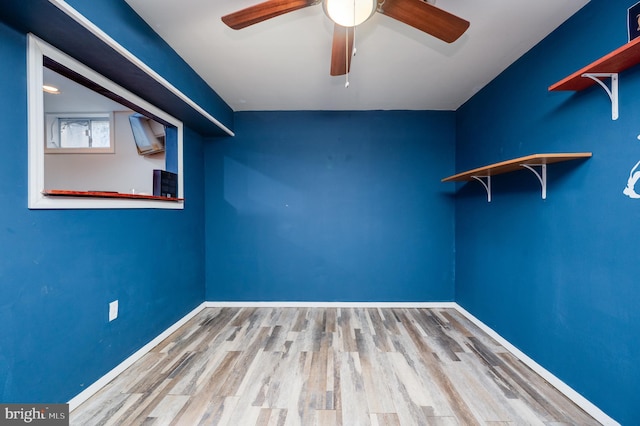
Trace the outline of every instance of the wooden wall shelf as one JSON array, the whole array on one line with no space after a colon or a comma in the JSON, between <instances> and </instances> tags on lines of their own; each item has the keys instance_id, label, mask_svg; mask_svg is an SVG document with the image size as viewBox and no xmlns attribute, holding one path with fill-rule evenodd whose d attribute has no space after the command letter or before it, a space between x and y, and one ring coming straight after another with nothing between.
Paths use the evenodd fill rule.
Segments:
<instances>
[{"instance_id":1,"label":"wooden wall shelf","mask_svg":"<svg viewBox=\"0 0 640 426\"><path fill-rule=\"evenodd\" d=\"M593 85L598 84L605 89L612 102L612 120L618 119L618 73L628 69L640 63L640 37L639 37L613 51L592 63L552 85L547 89L550 91L580 91ZM611 87L608 87L602 79L611 78Z\"/></svg>"},{"instance_id":2,"label":"wooden wall shelf","mask_svg":"<svg viewBox=\"0 0 640 426\"><path fill-rule=\"evenodd\" d=\"M105 191L83 191L61 190L46 190L41 193L46 196L55 197L105 198L116 199L124 199L147 200L170 202L179 202L184 201L184 198L163 197L150 195L121 193Z\"/></svg>"},{"instance_id":3,"label":"wooden wall shelf","mask_svg":"<svg viewBox=\"0 0 640 426\"><path fill-rule=\"evenodd\" d=\"M583 77L583 74L592 73L619 73L639 63L640 63L640 38L637 38L624 45L574 73L554 84L549 87L549 91L579 91L596 84L593 80Z\"/></svg>"},{"instance_id":4,"label":"wooden wall shelf","mask_svg":"<svg viewBox=\"0 0 640 426\"><path fill-rule=\"evenodd\" d=\"M592 152L582 152L578 153L556 153L534 154L488 165L456 174L442 179L442 182L455 182L477 180L484 186L487 192L488 203L491 201L491 177L497 175L516 171L525 168L533 172L541 183L542 189L542 198L546 199L547 178L546 169L547 164L555 163L579 159L584 159L592 156ZM540 166L540 173L534 168Z\"/></svg>"}]
</instances>

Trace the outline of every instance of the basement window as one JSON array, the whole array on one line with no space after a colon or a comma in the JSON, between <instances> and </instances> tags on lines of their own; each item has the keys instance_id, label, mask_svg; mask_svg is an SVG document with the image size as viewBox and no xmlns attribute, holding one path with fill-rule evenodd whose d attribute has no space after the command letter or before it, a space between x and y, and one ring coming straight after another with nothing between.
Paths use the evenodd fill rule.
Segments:
<instances>
[{"instance_id":1,"label":"basement window","mask_svg":"<svg viewBox=\"0 0 640 426\"><path fill-rule=\"evenodd\" d=\"M90 209L123 208L183 209L183 166L182 157L183 123L31 34L28 38L29 169L28 203L29 209ZM159 176L171 176L172 190L161 194ZM59 84L62 88L57 91L48 86Z\"/></svg>"},{"instance_id":2,"label":"basement window","mask_svg":"<svg viewBox=\"0 0 640 426\"><path fill-rule=\"evenodd\" d=\"M45 113L45 119L46 133L45 154L86 153L115 153L115 147L113 127L113 112L103 113Z\"/></svg>"}]
</instances>

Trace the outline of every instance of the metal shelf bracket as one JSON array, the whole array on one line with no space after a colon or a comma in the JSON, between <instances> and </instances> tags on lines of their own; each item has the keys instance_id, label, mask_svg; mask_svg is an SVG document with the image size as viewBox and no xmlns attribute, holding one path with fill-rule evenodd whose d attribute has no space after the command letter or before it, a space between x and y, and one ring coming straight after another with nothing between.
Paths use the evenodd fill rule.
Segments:
<instances>
[{"instance_id":1,"label":"metal shelf bracket","mask_svg":"<svg viewBox=\"0 0 640 426\"><path fill-rule=\"evenodd\" d=\"M491 203L491 177L490 175L482 176L474 176L476 175L472 176L471 177L481 183L484 187L487 193L487 201Z\"/></svg>"},{"instance_id":2,"label":"metal shelf bracket","mask_svg":"<svg viewBox=\"0 0 640 426\"><path fill-rule=\"evenodd\" d=\"M546 199L547 191L547 164L521 164L521 166L526 168L533 172L536 176L541 184L542 190L542 199ZM541 167L540 173L533 167Z\"/></svg>"},{"instance_id":3,"label":"metal shelf bracket","mask_svg":"<svg viewBox=\"0 0 640 426\"><path fill-rule=\"evenodd\" d=\"M611 101L612 107L612 120L617 120L619 115L618 108L618 73L584 73L581 77L590 78L604 88L609 97ZM611 78L611 88L608 87L600 78Z\"/></svg>"}]
</instances>

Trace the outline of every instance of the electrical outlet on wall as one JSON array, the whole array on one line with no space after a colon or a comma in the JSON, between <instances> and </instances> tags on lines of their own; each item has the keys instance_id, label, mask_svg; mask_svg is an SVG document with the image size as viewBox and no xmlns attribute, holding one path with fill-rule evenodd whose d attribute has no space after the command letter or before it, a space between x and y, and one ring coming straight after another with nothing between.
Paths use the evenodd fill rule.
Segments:
<instances>
[{"instance_id":1,"label":"electrical outlet on wall","mask_svg":"<svg viewBox=\"0 0 640 426\"><path fill-rule=\"evenodd\" d=\"M113 321L114 320L118 317L118 299L114 301L109 303L109 322Z\"/></svg>"}]
</instances>

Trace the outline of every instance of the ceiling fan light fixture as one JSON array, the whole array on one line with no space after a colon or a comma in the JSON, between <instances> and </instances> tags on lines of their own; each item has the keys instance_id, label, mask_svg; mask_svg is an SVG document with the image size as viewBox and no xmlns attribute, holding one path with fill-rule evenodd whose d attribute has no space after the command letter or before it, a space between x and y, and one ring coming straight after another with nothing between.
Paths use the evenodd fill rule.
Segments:
<instances>
[{"instance_id":1,"label":"ceiling fan light fixture","mask_svg":"<svg viewBox=\"0 0 640 426\"><path fill-rule=\"evenodd\" d=\"M346 27L354 27L361 24L370 18L375 12L377 4L377 0L323 0L323 6L325 13L332 21L341 26Z\"/></svg>"}]
</instances>

